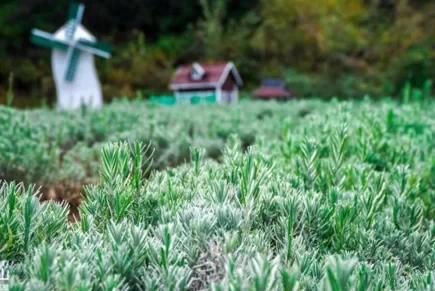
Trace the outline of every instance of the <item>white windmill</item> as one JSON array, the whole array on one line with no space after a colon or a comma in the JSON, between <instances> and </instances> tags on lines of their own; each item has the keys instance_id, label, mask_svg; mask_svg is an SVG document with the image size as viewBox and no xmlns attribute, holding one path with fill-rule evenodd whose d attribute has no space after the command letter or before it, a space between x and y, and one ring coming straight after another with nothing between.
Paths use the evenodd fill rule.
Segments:
<instances>
[{"instance_id":1,"label":"white windmill","mask_svg":"<svg viewBox=\"0 0 435 291\"><path fill-rule=\"evenodd\" d=\"M67 22L53 34L48 33L37 29L32 29L31 42L45 47L52 48L52 68L58 99L58 109L76 109L84 105L93 108L98 108L102 106L103 100L100 84L95 67L94 56L95 55L105 58L111 58L111 49L109 45L96 41L95 37L82 26L81 22L84 10L84 5L75 3L71 5Z\"/></svg>"}]
</instances>

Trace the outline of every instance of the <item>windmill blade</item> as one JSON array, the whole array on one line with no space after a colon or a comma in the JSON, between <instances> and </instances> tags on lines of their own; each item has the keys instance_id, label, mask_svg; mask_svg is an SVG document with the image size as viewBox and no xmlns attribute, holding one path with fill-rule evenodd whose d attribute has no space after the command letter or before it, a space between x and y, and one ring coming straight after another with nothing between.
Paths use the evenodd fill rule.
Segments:
<instances>
[{"instance_id":1,"label":"windmill blade","mask_svg":"<svg viewBox=\"0 0 435 291\"><path fill-rule=\"evenodd\" d=\"M65 50L67 49L68 45L66 42L59 40L55 38L50 34L46 32L37 29L33 29L31 33L31 37L30 40L35 44L50 48L54 48L58 49Z\"/></svg>"},{"instance_id":2,"label":"windmill blade","mask_svg":"<svg viewBox=\"0 0 435 291\"><path fill-rule=\"evenodd\" d=\"M73 40L75 32L77 28L77 26L81 24L82 19L84 11L84 5L82 4L74 3L70 6L67 25L66 32L66 38L69 40Z\"/></svg>"},{"instance_id":3,"label":"windmill blade","mask_svg":"<svg viewBox=\"0 0 435 291\"><path fill-rule=\"evenodd\" d=\"M67 82L72 82L74 79L77 69L78 63L79 65L80 50L75 47L71 47L73 48L68 52L67 57L67 63L64 77Z\"/></svg>"},{"instance_id":4,"label":"windmill blade","mask_svg":"<svg viewBox=\"0 0 435 291\"><path fill-rule=\"evenodd\" d=\"M105 58L110 58L112 49L111 49L110 45L107 44L102 42L94 42L87 40L83 39L79 39L77 42L76 47L81 49L82 50L95 55Z\"/></svg>"}]
</instances>

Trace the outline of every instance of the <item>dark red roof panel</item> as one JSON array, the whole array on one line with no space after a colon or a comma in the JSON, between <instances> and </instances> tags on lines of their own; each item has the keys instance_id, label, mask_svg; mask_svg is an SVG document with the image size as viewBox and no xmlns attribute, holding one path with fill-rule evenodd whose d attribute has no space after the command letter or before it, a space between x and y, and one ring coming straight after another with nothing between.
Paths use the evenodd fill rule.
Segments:
<instances>
[{"instance_id":1,"label":"dark red roof panel","mask_svg":"<svg viewBox=\"0 0 435 291\"><path fill-rule=\"evenodd\" d=\"M274 87L262 87L258 89L253 93L254 97L261 98L274 98L272 97L279 98L288 98L292 96L290 92L287 91L282 88Z\"/></svg>"},{"instance_id":2,"label":"dark red roof panel","mask_svg":"<svg viewBox=\"0 0 435 291\"><path fill-rule=\"evenodd\" d=\"M203 79L197 81L190 78L190 74L193 66L189 65L181 66L177 71L171 81L171 85L194 84L203 84L205 85L211 83L217 83L221 78L223 74L228 63L217 63L213 64L200 64L205 71L205 75Z\"/></svg>"}]
</instances>

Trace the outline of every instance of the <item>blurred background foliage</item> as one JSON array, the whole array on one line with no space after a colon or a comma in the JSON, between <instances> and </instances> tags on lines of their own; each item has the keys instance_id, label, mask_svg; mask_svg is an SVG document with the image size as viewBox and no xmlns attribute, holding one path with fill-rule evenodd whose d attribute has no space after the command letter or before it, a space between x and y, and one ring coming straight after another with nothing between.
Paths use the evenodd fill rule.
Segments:
<instances>
[{"instance_id":1,"label":"blurred background foliage","mask_svg":"<svg viewBox=\"0 0 435 291\"><path fill-rule=\"evenodd\" d=\"M408 81L414 87L422 88L426 80L433 79L435 72L435 2L428 0L200 0L164 0L96 1L82 0L86 7L83 23L99 40L109 42L115 49L111 60L96 60L106 99L116 96L146 97L149 93L167 93L170 78L177 65L194 61L232 60L236 64L246 83L244 90L248 92L256 87L262 76L284 77L292 90L300 96L329 97L333 96L360 97L366 94L373 96L397 96ZM10 74L14 75L13 86L16 106L21 102L25 105L54 101L54 86L50 69L50 50L30 44L29 37L32 27L53 32L65 22L69 1L63 0L52 2L45 0L3 0L0 5L0 101L5 104Z\"/></svg>"}]
</instances>

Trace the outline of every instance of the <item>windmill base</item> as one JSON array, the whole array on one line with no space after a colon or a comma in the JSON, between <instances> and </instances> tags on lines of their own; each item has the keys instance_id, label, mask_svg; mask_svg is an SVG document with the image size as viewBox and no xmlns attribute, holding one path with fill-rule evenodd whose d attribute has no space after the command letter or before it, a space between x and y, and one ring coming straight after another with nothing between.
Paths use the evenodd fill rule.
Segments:
<instances>
[{"instance_id":1,"label":"windmill base","mask_svg":"<svg viewBox=\"0 0 435 291\"><path fill-rule=\"evenodd\" d=\"M94 95L80 95L83 97L78 97L74 95L58 95L58 100L56 106L58 110L76 110L85 107L93 109L99 109L103 106L103 101L101 95L96 92L95 93ZM84 96L89 96L86 98L82 96ZM92 96L97 96L97 98L96 98Z\"/></svg>"},{"instance_id":2,"label":"windmill base","mask_svg":"<svg viewBox=\"0 0 435 291\"><path fill-rule=\"evenodd\" d=\"M85 106L95 109L101 108L103 104L103 99L100 84L95 67L93 54L85 53L81 53L80 60L77 64L76 74L72 81L67 81L65 78L66 60L67 59L65 51L53 50L52 57L52 67L58 98L57 105L58 109L65 110L75 110Z\"/></svg>"}]
</instances>

